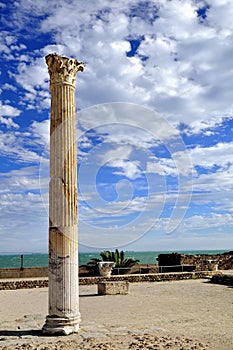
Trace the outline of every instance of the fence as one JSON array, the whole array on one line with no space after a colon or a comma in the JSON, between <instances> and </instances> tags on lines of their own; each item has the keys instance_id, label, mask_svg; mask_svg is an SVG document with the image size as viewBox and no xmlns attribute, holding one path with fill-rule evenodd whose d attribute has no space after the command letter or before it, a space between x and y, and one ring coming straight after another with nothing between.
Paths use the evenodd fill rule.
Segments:
<instances>
[{"instance_id":1,"label":"fence","mask_svg":"<svg viewBox=\"0 0 233 350\"><path fill-rule=\"evenodd\" d=\"M122 267L118 268L114 267L112 274L115 275L128 274L126 273L135 274L143 274L154 273L175 272L190 272L195 270L196 266L197 265L191 265L187 264L183 265L176 265L164 266L152 265L148 264L143 266L139 265L135 265L132 269L130 268L124 268Z\"/></svg>"}]
</instances>

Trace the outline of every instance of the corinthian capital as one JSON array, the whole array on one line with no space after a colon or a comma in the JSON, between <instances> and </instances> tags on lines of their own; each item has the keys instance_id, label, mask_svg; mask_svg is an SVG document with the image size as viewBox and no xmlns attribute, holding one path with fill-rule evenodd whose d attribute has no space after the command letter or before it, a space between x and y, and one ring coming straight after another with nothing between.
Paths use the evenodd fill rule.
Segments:
<instances>
[{"instance_id":1,"label":"corinthian capital","mask_svg":"<svg viewBox=\"0 0 233 350\"><path fill-rule=\"evenodd\" d=\"M50 54L46 56L46 62L48 66L48 69L50 77L50 84L56 84L65 83L73 85L75 85L76 79L76 73L79 71L83 71L85 66L84 62L80 62L73 58L69 58L61 56L56 53L52 54Z\"/></svg>"}]
</instances>

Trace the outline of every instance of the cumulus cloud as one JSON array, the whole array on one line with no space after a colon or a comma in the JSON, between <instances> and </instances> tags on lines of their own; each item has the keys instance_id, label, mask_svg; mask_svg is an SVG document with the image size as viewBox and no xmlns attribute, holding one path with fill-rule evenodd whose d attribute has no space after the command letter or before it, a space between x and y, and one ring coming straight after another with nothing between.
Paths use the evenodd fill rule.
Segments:
<instances>
[{"instance_id":1,"label":"cumulus cloud","mask_svg":"<svg viewBox=\"0 0 233 350\"><path fill-rule=\"evenodd\" d=\"M20 115L21 111L19 109L7 104L2 104L4 103L0 102L0 116L9 117L16 117Z\"/></svg>"},{"instance_id":2,"label":"cumulus cloud","mask_svg":"<svg viewBox=\"0 0 233 350\"><path fill-rule=\"evenodd\" d=\"M8 118L0 117L0 123L5 124L7 127L8 128L12 127L17 128L19 128L19 125L12 120L12 118Z\"/></svg>"},{"instance_id":3,"label":"cumulus cloud","mask_svg":"<svg viewBox=\"0 0 233 350\"><path fill-rule=\"evenodd\" d=\"M0 121L4 131L0 133L1 155L19 163L44 163L43 188L46 192L48 139L49 132L48 109L50 105L49 78L44 56L52 52L74 57L87 63L86 70L77 77L77 108L82 111L78 114L78 135L80 147L80 187L83 198L90 201L94 208L103 207L113 211L126 206L125 214L130 215L141 210L149 214L152 207L144 207L146 194L136 195L132 186L135 181L140 189L145 188L144 178L157 184L159 195L155 197L154 186L151 199L155 206L162 193L167 196L167 206L175 203L178 192L177 179L185 179L182 185L180 207L188 205L185 196L192 186L190 176L194 175L194 194L193 205L200 206L204 203L214 202L213 210L217 210L217 204L226 210L231 211L225 199L221 198L220 191L230 192L232 185L231 177L232 169L232 142L228 139L224 141L216 137L225 119L231 121L233 108L232 99L233 81L232 58L233 50L232 45L233 29L232 18L233 10L230 0L196 1L192 0L174 1L163 0L142 2L135 0L113 2L106 0L99 2L85 1L85 5L80 1L51 0L49 4L44 0L38 1L20 0L11 4L11 22L3 15L5 27L0 43L1 54L7 63L3 68L9 80L1 86L3 99L0 110ZM93 188L88 186L88 181L93 185L97 184L96 177L104 169L120 180L131 180L131 187L118 180L117 188L118 202L99 201ZM20 168L18 186L14 172L3 175L5 184L14 192L21 186L25 190L37 189L33 179L33 169L29 167L25 176ZM193 224L197 231L205 222L205 214L186 221L188 230ZM107 184L106 180L98 185L107 196L113 184ZM104 222L110 220L97 212L95 219ZM27 204L34 200L35 205L40 206L33 195L26 198ZM186 148L179 134L179 129L190 146ZM90 216L90 208L84 204L81 210ZM113 225L118 225L121 219L114 214ZM11 196L9 200L20 202L23 197ZM166 188L166 180L168 176L172 184ZM206 137L211 138L213 144L206 144ZM198 191L205 193L205 198L199 196ZM137 225L144 232L143 222ZM32 40L35 49L29 50ZM220 217L212 216L212 223ZM161 221L161 229L168 224ZM27 35L21 36L22 28ZM31 121L27 120L27 115L31 115ZM163 216L169 216L169 209ZM130 198L132 206L127 206ZM5 14L6 6L1 8Z\"/></svg>"},{"instance_id":4,"label":"cumulus cloud","mask_svg":"<svg viewBox=\"0 0 233 350\"><path fill-rule=\"evenodd\" d=\"M19 109L12 106L8 104L3 104L0 100L0 123L4 124L9 128L13 127L14 128L19 128L19 125L15 122L14 122L12 118L19 116L21 113L21 112Z\"/></svg>"},{"instance_id":5,"label":"cumulus cloud","mask_svg":"<svg viewBox=\"0 0 233 350\"><path fill-rule=\"evenodd\" d=\"M87 62L86 73L78 76L78 106L82 108L97 103L119 101L136 102L157 109L175 123L183 122L201 130L203 126L202 120L214 119L217 124L220 113L228 116L232 114L232 105L230 92L232 88L232 74L229 68L231 64L232 50L231 40L232 34L230 3L226 2L220 4L211 2L206 13L206 18L198 18L198 10L208 5L190 0L185 0L181 7L179 1L168 1L148 2L144 6L138 1L121 2L116 6L108 1L97 3L86 1L84 8L81 2L72 1L68 3L60 2L48 8L45 0L36 5L24 0L17 9L18 26L23 18L26 26L30 24L25 17L29 12L39 16L45 14L45 18L40 21L36 29L40 33L54 32L55 44L40 49L42 54L51 50L58 50L62 54L71 55ZM15 78L32 95L26 95L30 101L38 95L37 86L45 87L47 72L43 59L39 58L30 63L19 63L18 72ZM132 56L126 54L132 50L132 39L137 42L138 47ZM42 102L42 107L48 107L43 98L38 98L39 106ZM9 35L8 43L13 40Z\"/></svg>"},{"instance_id":6,"label":"cumulus cloud","mask_svg":"<svg viewBox=\"0 0 233 350\"><path fill-rule=\"evenodd\" d=\"M35 141L36 142L40 145L42 145L45 150L48 149L49 145L49 132L50 122L48 119L41 122L33 121L30 127L30 131Z\"/></svg>"},{"instance_id":7,"label":"cumulus cloud","mask_svg":"<svg viewBox=\"0 0 233 350\"><path fill-rule=\"evenodd\" d=\"M233 142L223 143L225 142L221 142L211 147L201 147L199 146L191 150L190 151L190 155L194 166L197 165L206 168L211 168L215 166L220 166L218 167L224 168L230 164L232 163Z\"/></svg>"},{"instance_id":8,"label":"cumulus cloud","mask_svg":"<svg viewBox=\"0 0 233 350\"><path fill-rule=\"evenodd\" d=\"M47 246L47 214L42 203L40 195L31 192L23 193L15 193L9 192L7 193L0 193L1 206L0 219L1 224L0 225L1 251L12 252L32 252L45 251ZM25 227L25 213L27 213L27 222Z\"/></svg>"}]
</instances>

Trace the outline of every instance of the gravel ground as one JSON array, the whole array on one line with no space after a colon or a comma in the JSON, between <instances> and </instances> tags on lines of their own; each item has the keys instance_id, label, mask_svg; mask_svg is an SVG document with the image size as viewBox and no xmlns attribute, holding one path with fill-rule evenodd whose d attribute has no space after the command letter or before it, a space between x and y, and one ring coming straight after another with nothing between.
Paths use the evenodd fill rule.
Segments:
<instances>
[{"instance_id":1,"label":"gravel ground","mask_svg":"<svg viewBox=\"0 0 233 350\"><path fill-rule=\"evenodd\" d=\"M188 281L130 284L130 293L126 295L113 295L101 296L97 294L97 286L80 286L80 309L82 320L79 333L68 336L46 337L40 331L47 313L47 306L48 288L26 290L0 291L0 349L28 349L32 350L77 349L113 349L118 350L135 349L156 349L189 350L194 349L233 350L233 297L233 289L226 286L211 284L203 280L190 280Z\"/></svg>"}]
</instances>

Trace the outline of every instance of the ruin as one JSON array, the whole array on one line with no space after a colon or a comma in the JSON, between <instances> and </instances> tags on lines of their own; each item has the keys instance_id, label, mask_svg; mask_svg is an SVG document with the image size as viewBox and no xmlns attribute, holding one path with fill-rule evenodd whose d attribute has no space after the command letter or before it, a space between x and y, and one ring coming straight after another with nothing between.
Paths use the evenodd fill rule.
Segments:
<instances>
[{"instance_id":1,"label":"ruin","mask_svg":"<svg viewBox=\"0 0 233 350\"><path fill-rule=\"evenodd\" d=\"M159 272L190 271L194 270L197 271L212 271L232 269L233 267L233 252L231 251L221 254L182 254L177 252L171 253L164 253L159 255L157 259L159 266Z\"/></svg>"},{"instance_id":2,"label":"ruin","mask_svg":"<svg viewBox=\"0 0 233 350\"><path fill-rule=\"evenodd\" d=\"M49 196L49 312L42 330L46 334L50 334L61 333L66 335L78 331L80 322L79 301L78 267L77 206L77 178L76 125L75 94L76 72L84 70L85 64L73 58L63 57L55 53L46 56L46 60L50 77L51 104L50 121L50 173Z\"/></svg>"}]
</instances>

